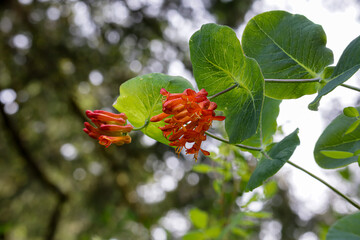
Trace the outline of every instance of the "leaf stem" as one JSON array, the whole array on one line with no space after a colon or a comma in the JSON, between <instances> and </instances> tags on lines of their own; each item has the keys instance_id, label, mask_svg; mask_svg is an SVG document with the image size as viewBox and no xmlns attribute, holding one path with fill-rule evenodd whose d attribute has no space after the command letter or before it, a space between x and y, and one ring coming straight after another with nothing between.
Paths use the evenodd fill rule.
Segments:
<instances>
[{"instance_id":1,"label":"leaf stem","mask_svg":"<svg viewBox=\"0 0 360 240\"><path fill-rule=\"evenodd\" d=\"M235 83L235 84L228 88L224 90L209 97L207 98L210 99L211 99L216 97L229 91L237 87L238 86L240 85L237 83Z\"/></svg>"},{"instance_id":2,"label":"leaf stem","mask_svg":"<svg viewBox=\"0 0 360 240\"><path fill-rule=\"evenodd\" d=\"M232 144L233 145L234 145L241 148L254 151L258 151L262 152L264 150L261 148L255 147L239 144ZM208 132L206 132L204 133L211 137L222 142L229 144L231 144L230 142L229 141L212 134Z\"/></svg>"},{"instance_id":3,"label":"leaf stem","mask_svg":"<svg viewBox=\"0 0 360 240\"><path fill-rule=\"evenodd\" d=\"M287 163L300 170L317 180L322 183L344 199L356 208L360 210L360 205L359 205L355 202L325 181L308 171L294 163L290 161L287 161ZM241 148L249 150L258 151L262 152L267 158L271 159L267 154L262 148L253 147L240 144L232 144L234 145ZM212 134L208 132L205 132L207 135L222 142L230 144L229 141Z\"/></svg>"},{"instance_id":4,"label":"leaf stem","mask_svg":"<svg viewBox=\"0 0 360 240\"><path fill-rule=\"evenodd\" d=\"M146 119L144 125L138 128L133 128L132 132L133 131L136 131L141 130L147 126L148 126L149 122L150 122L149 119Z\"/></svg>"},{"instance_id":5,"label":"leaf stem","mask_svg":"<svg viewBox=\"0 0 360 240\"><path fill-rule=\"evenodd\" d=\"M271 82L288 83L299 83L299 82L303 83L308 82L318 82L322 79L320 78L313 78L311 79L264 79L266 83L267 82Z\"/></svg>"},{"instance_id":6,"label":"leaf stem","mask_svg":"<svg viewBox=\"0 0 360 240\"><path fill-rule=\"evenodd\" d=\"M287 163L288 163L294 167L300 170L317 180L325 185L337 194L343 198L352 205L356 208L360 210L360 205L359 205L355 202L339 191L334 187L332 186L328 183L322 179L313 174L301 167L290 161L287 161Z\"/></svg>"},{"instance_id":7,"label":"leaf stem","mask_svg":"<svg viewBox=\"0 0 360 240\"><path fill-rule=\"evenodd\" d=\"M340 86L354 90L360 92L360 88L359 88L345 84L340 84Z\"/></svg>"}]
</instances>

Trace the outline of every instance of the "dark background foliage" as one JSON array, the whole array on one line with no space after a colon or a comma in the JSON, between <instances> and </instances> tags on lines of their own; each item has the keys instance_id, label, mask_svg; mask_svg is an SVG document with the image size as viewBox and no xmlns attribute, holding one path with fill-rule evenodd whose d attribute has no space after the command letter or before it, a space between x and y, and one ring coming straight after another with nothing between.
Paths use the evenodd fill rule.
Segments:
<instances>
[{"instance_id":1,"label":"dark background foliage","mask_svg":"<svg viewBox=\"0 0 360 240\"><path fill-rule=\"evenodd\" d=\"M139 74L154 72L171 73L179 69L191 72L187 41L185 33L198 25L194 24L204 20L237 27L243 22L244 16L252 4L252 0L230 1L213 0L201 1L126 1L96 0L85 1L15 0L1 2L0 9L0 88L1 92L0 141L0 239L150 239L152 229L173 216L187 218L187 210L195 206L216 216L222 205L226 205L213 189L213 176L192 173L193 159L177 158L171 149L159 143L150 142L139 133L132 133L133 143L122 147L112 146L106 149L82 132L86 109L102 109L114 111L111 106L117 97L120 84ZM265 206L282 225L282 239L295 239L302 233L308 231L321 231L313 222L323 222L324 216L316 216L309 222L302 222L289 205L287 187L283 184L274 198L266 202ZM174 189L167 191L158 187L149 189L156 192L160 198L149 204L153 200L144 191L144 184L170 175L177 177ZM177 239L176 231L167 228L168 239ZM260 229L255 227L251 238L258 239Z\"/></svg>"}]
</instances>

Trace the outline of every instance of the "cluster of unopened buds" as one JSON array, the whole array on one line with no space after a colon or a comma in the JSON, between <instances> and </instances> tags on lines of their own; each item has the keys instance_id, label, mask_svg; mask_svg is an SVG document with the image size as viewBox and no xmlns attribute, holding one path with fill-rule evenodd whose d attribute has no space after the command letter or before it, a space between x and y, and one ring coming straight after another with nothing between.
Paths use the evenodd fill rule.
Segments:
<instances>
[{"instance_id":1,"label":"cluster of unopened buds","mask_svg":"<svg viewBox=\"0 0 360 240\"><path fill-rule=\"evenodd\" d=\"M87 122L84 123L85 127L83 130L91 137L98 140L100 144L109 147L113 143L119 145L127 144L131 142L131 138L128 133L134 128L130 124L126 124L127 116L123 113L117 114L105 111L99 110L91 111L87 109L86 114L87 116L96 127Z\"/></svg>"},{"instance_id":2,"label":"cluster of unopened buds","mask_svg":"<svg viewBox=\"0 0 360 240\"><path fill-rule=\"evenodd\" d=\"M210 128L213 120L222 121L226 118L223 116L216 116L214 111L217 107L216 103L210 101L207 97L208 93L203 89L197 93L191 89L187 89L182 93L170 93L162 88L160 92L165 98L162 105L162 113L152 117L149 121L154 122L164 121L166 125L160 128L164 135L170 142L170 146L176 146L176 153L180 153L184 147L186 150L186 154L193 154L196 161L200 150L205 155L209 155L209 152L201 148L202 142L206 140L206 136L205 132ZM126 124L127 117L124 113L116 114L104 111L96 110L93 112L88 110L86 113L96 127L85 121L85 126L84 131L91 137L99 140L99 143L107 147L113 143L119 145L131 142L131 138L128 133L134 128L130 124ZM187 143L193 144L188 148Z\"/></svg>"}]
</instances>

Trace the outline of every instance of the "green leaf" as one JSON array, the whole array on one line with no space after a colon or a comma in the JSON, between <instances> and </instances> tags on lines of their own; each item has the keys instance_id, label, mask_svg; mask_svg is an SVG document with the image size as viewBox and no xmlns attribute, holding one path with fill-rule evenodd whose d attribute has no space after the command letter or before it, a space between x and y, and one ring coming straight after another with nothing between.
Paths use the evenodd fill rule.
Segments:
<instances>
[{"instance_id":1,"label":"green leaf","mask_svg":"<svg viewBox=\"0 0 360 240\"><path fill-rule=\"evenodd\" d=\"M359 115L359 113L357 109L353 107L347 107L343 109L343 112L345 116L350 117L358 117Z\"/></svg>"},{"instance_id":2,"label":"green leaf","mask_svg":"<svg viewBox=\"0 0 360 240\"><path fill-rule=\"evenodd\" d=\"M324 155L321 151L340 151L353 153L359 149L360 149L360 128L357 128L349 134L344 134L354 122L359 120L355 118L350 118L344 115L345 114L341 114L333 120L326 128L318 139L314 149L314 157L318 165L323 168L330 169L342 167L357 161L357 156L339 159L335 159ZM359 110L359 108L356 109Z\"/></svg>"},{"instance_id":3,"label":"green leaf","mask_svg":"<svg viewBox=\"0 0 360 240\"><path fill-rule=\"evenodd\" d=\"M215 169L215 168L209 165L205 164L198 164L193 166L193 171L200 173L208 173L216 170Z\"/></svg>"},{"instance_id":4,"label":"green leaf","mask_svg":"<svg viewBox=\"0 0 360 240\"><path fill-rule=\"evenodd\" d=\"M212 239L218 237L220 234L222 229L218 226L214 226L216 227L212 227L205 230L205 234L207 238L211 238Z\"/></svg>"},{"instance_id":5,"label":"green leaf","mask_svg":"<svg viewBox=\"0 0 360 240\"><path fill-rule=\"evenodd\" d=\"M337 221L329 230L327 235L326 236L326 240L360 240L360 212L358 212L351 215L345 217Z\"/></svg>"},{"instance_id":6,"label":"green leaf","mask_svg":"<svg viewBox=\"0 0 360 240\"><path fill-rule=\"evenodd\" d=\"M260 137L260 133L259 129L258 131L255 135L248 139L247 139L241 143L244 145L257 147L261 147L263 145L267 145L272 143L272 138L275 133L277 129L277 123L276 121L280 110L279 106L281 102L282 101L274 99L266 97L265 96L263 108L261 114L262 123L261 121L262 137L262 144L261 141ZM257 156L258 152L252 151L251 151L253 155Z\"/></svg>"},{"instance_id":7,"label":"green leaf","mask_svg":"<svg viewBox=\"0 0 360 240\"><path fill-rule=\"evenodd\" d=\"M162 96L160 93L161 87L172 93L179 93L188 88L194 89L188 80L178 76L170 76L158 73L153 73L151 74L143 75L131 79L127 81L120 86L120 94L114 106L118 111L126 114L130 123L135 127L140 127L144 125L145 121L149 119L149 118L162 112ZM162 131L158 128L165 125L164 121L154 123L150 123L147 127L142 130L145 134L154 139L165 144L168 144L168 140L163 136Z\"/></svg>"},{"instance_id":8,"label":"green leaf","mask_svg":"<svg viewBox=\"0 0 360 240\"><path fill-rule=\"evenodd\" d=\"M321 151L320 152L320 153L327 157L329 157L335 159L341 159L348 158L354 156L354 154L350 152L341 151L329 150L323 150Z\"/></svg>"},{"instance_id":9,"label":"green leaf","mask_svg":"<svg viewBox=\"0 0 360 240\"><path fill-rule=\"evenodd\" d=\"M278 190L277 183L274 181L269 181L268 183L264 184L264 192L265 198L270 198L274 196L276 194Z\"/></svg>"},{"instance_id":10,"label":"green leaf","mask_svg":"<svg viewBox=\"0 0 360 240\"><path fill-rule=\"evenodd\" d=\"M188 233L182 237L182 240L205 240L205 236L206 237L202 231L193 231Z\"/></svg>"},{"instance_id":11,"label":"green leaf","mask_svg":"<svg viewBox=\"0 0 360 240\"><path fill-rule=\"evenodd\" d=\"M354 131L355 129L356 131L356 129L359 125L360 124L360 120L359 119L357 120L350 125L350 126L344 134L345 134L345 135L350 133Z\"/></svg>"},{"instance_id":12,"label":"green leaf","mask_svg":"<svg viewBox=\"0 0 360 240\"><path fill-rule=\"evenodd\" d=\"M193 67L194 76L200 90L204 88L211 96L236 84L236 88L213 99L218 105L218 110L222 110L226 114L225 127L230 143L239 143L255 134L259 124L261 108L263 103L264 81L261 71L256 61L245 56L242 49L239 41L235 33L231 28L214 24L206 24L190 38L190 54Z\"/></svg>"},{"instance_id":13,"label":"green leaf","mask_svg":"<svg viewBox=\"0 0 360 240\"><path fill-rule=\"evenodd\" d=\"M271 11L257 15L249 21L244 31L242 39L243 47L245 54L250 57L256 59L260 66L265 79L310 79L319 77L324 70L324 68L333 62L333 55L331 50L325 47L326 43L326 36L321 26L313 23L305 17L301 15L294 15L284 11ZM266 82L265 89L266 96L278 99L289 99L298 98L304 95L316 93L319 86L319 82L308 82L304 83L298 82L287 83L283 82Z\"/></svg>"},{"instance_id":14,"label":"green leaf","mask_svg":"<svg viewBox=\"0 0 360 240\"><path fill-rule=\"evenodd\" d=\"M190 219L193 224L196 228L202 229L206 228L208 221L208 214L200 209L194 208L189 211Z\"/></svg>"},{"instance_id":15,"label":"green leaf","mask_svg":"<svg viewBox=\"0 0 360 240\"><path fill-rule=\"evenodd\" d=\"M338 63L335 68L330 80L319 92L317 96L309 105L309 110L318 110L319 103L322 97L330 92L338 86L346 81L356 73L360 67L360 35L350 43L344 51L341 56Z\"/></svg>"},{"instance_id":16,"label":"green leaf","mask_svg":"<svg viewBox=\"0 0 360 240\"><path fill-rule=\"evenodd\" d=\"M262 185L265 180L272 176L279 171L284 164L288 161L298 145L301 144L297 134L298 130L297 128L294 132L287 136L281 141L273 146L267 154L269 156L263 156L258 163L246 187L246 191L251 191L256 188Z\"/></svg>"}]
</instances>

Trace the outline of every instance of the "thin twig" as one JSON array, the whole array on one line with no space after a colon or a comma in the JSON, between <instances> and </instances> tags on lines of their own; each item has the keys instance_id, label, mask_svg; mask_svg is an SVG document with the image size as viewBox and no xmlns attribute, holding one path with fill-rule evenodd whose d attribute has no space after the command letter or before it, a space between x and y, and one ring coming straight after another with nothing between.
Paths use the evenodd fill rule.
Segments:
<instances>
[{"instance_id":1,"label":"thin twig","mask_svg":"<svg viewBox=\"0 0 360 240\"><path fill-rule=\"evenodd\" d=\"M146 119L144 125L138 128L133 128L132 132L133 131L137 131L142 129L146 127L146 125L147 127L149 123L149 119Z\"/></svg>"},{"instance_id":2,"label":"thin twig","mask_svg":"<svg viewBox=\"0 0 360 240\"><path fill-rule=\"evenodd\" d=\"M337 194L343 198L347 201L352 205L358 209L360 210L360 205L359 205L352 200L348 197L339 191L334 187L332 186L328 183L322 179L313 174L301 167L290 161L287 161L287 163L309 175L312 177L325 185Z\"/></svg>"},{"instance_id":3,"label":"thin twig","mask_svg":"<svg viewBox=\"0 0 360 240\"><path fill-rule=\"evenodd\" d=\"M317 180L325 185L337 194L343 198L356 208L360 210L360 206L348 197L339 191L328 183L322 179L313 174L301 167L290 161L287 161L289 164L300 170ZM239 144L235 144L235 146L239 146L238 147L250 150L261 151L267 158L271 159L263 150L263 149ZM225 143L231 144L228 142L230 141L221 138L209 133L210 132L206 132L207 135Z\"/></svg>"},{"instance_id":4,"label":"thin twig","mask_svg":"<svg viewBox=\"0 0 360 240\"><path fill-rule=\"evenodd\" d=\"M350 89L360 92L360 88L359 88L345 84L340 84L340 86Z\"/></svg>"},{"instance_id":5,"label":"thin twig","mask_svg":"<svg viewBox=\"0 0 360 240\"><path fill-rule=\"evenodd\" d=\"M322 79L320 78L314 78L312 79L264 79L266 83L267 82L271 82L288 83L301 83L314 82L318 82Z\"/></svg>"},{"instance_id":6,"label":"thin twig","mask_svg":"<svg viewBox=\"0 0 360 240\"><path fill-rule=\"evenodd\" d=\"M255 147L239 144L233 144L234 145L241 148L254 151L263 151L263 149L261 148ZM225 143L230 144L231 144L229 141L212 134L208 132L206 132L204 133L211 137Z\"/></svg>"},{"instance_id":7,"label":"thin twig","mask_svg":"<svg viewBox=\"0 0 360 240\"><path fill-rule=\"evenodd\" d=\"M212 99L231 90L237 87L238 86L240 85L236 83L235 84L228 88L220 92L209 97L208 98L208 99Z\"/></svg>"}]
</instances>

